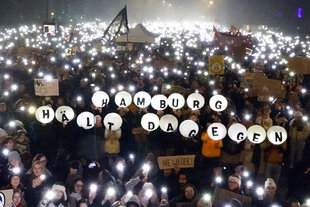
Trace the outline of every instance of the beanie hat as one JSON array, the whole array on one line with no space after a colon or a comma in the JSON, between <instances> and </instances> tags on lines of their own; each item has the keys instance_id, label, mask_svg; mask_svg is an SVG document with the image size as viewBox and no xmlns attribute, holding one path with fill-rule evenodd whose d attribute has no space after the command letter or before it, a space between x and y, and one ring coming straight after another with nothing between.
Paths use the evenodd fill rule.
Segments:
<instances>
[{"instance_id":1,"label":"beanie hat","mask_svg":"<svg viewBox=\"0 0 310 207\"><path fill-rule=\"evenodd\" d=\"M58 184L54 184L52 187L53 192L55 190L57 190L62 191L64 195L64 200L66 201L67 200L67 196L65 186Z\"/></svg>"},{"instance_id":2,"label":"beanie hat","mask_svg":"<svg viewBox=\"0 0 310 207\"><path fill-rule=\"evenodd\" d=\"M139 199L137 195L135 195L131 196L131 197L126 204L126 206L133 205L138 205L136 206L140 207L140 203Z\"/></svg>"},{"instance_id":3,"label":"beanie hat","mask_svg":"<svg viewBox=\"0 0 310 207\"><path fill-rule=\"evenodd\" d=\"M243 207L242 203L237 199L236 198L232 198L230 201L230 203L229 203L231 207Z\"/></svg>"},{"instance_id":4,"label":"beanie hat","mask_svg":"<svg viewBox=\"0 0 310 207\"><path fill-rule=\"evenodd\" d=\"M228 181L232 181L238 183L239 187L241 186L241 180L239 176L235 175L231 175L228 180Z\"/></svg>"},{"instance_id":5,"label":"beanie hat","mask_svg":"<svg viewBox=\"0 0 310 207\"><path fill-rule=\"evenodd\" d=\"M17 151L13 151L9 153L8 158L8 160L9 164L12 160L16 160L20 162L18 163L21 163L21 159L19 153Z\"/></svg>"},{"instance_id":6,"label":"beanie hat","mask_svg":"<svg viewBox=\"0 0 310 207\"><path fill-rule=\"evenodd\" d=\"M265 185L264 186L266 190L268 186L269 188L269 186L277 188L275 181L271 178L267 178L266 182L265 180Z\"/></svg>"}]
</instances>

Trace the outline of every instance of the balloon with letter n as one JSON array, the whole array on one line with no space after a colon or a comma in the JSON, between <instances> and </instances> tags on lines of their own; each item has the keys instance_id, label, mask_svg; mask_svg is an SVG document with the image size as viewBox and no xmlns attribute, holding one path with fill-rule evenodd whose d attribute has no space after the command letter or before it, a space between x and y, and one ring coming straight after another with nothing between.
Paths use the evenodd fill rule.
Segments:
<instances>
[{"instance_id":1,"label":"balloon with letter n","mask_svg":"<svg viewBox=\"0 0 310 207\"><path fill-rule=\"evenodd\" d=\"M280 145L286 141L288 136L287 137L287 133L285 129L286 128L284 128L280 126L273 126L268 129L267 134L268 139L271 143L276 145Z\"/></svg>"}]
</instances>

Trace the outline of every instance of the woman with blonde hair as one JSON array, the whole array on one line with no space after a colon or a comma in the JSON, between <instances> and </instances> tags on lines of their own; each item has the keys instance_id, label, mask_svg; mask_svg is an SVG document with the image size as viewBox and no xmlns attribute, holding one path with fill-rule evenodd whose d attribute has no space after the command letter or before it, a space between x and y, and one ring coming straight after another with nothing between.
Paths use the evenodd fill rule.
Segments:
<instances>
[{"instance_id":1,"label":"woman with blonde hair","mask_svg":"<svg viewBox=\"0 0 310 207\"><path fill-rule=\"evenodd\" d=\"M39 161L35 161L30 169L26 174L27 176L25 185L27 186L27 189L25 193L25 198L29 206L37 206L41 198L41 194L48 181L50 178L48 174L47 173L46 169L43 164Z\"/></svg>"}]
</instances>

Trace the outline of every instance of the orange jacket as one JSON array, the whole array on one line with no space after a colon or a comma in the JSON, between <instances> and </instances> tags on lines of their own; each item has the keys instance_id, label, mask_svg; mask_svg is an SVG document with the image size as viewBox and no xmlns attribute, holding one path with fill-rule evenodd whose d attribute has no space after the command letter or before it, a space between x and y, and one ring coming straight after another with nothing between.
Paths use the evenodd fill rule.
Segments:
<instances>
[{"instance_id":1,"label":"orange jacket","mask_svg":"<svg viewBox=\"0 0 310 207\"><path fill-rule=\"evenodd\" d=\"M201 136L201 140L203 141L202 151L202 155L203 155L208 158L215 158L220 156L221 152L221 148L223 147L223 143L222 140L218 141L212 140L207 133L208 132L203 132Z\"/></svg>"}]
</instances>

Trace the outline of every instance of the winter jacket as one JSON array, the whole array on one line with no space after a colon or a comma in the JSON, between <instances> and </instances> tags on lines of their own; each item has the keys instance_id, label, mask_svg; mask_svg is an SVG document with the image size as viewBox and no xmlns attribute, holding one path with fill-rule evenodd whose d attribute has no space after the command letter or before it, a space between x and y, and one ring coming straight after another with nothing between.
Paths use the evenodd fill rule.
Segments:
<instances>
[{"instance_id":1,"label":"winter jacket","mask_svg":"<svg viewBox=\"0 0 310 207\"><path fill-rule=\"evenodd\" d=\"M219 157L221 153L221 148L223 147L223 143L222 140L218 141L212 140L207 133L208 132L203 132L201 136L201 140L203 141L202 152L203 155L208 158L212 158Z\"/></svg>"},{"instance_id":2,"label":"winter jacket","mask_svg":"<svg viewBox=\"0 0 310 207\"><path fill-rule=\"evenodd\" d=\"M104 147L104 151L109 154L116 154L120 152L120 144L119 140L121 136L121 129L114 131L110 131L112 130L105 129L105 133L104 137L105 137Z\"/></svg>"},{"instance_id":3,"label":"winter jacket","mask_svg":"<svg viewBox=\"0 0 310 207\"><path fill-rule=\"evenodd\" d=\"M294 123L295 119L291 120L291 121L289 125L290 127L289 131L289 135L291 139L291 141L300 142L305 141L309 135L309 126L307 122L305 120L303 123L303 129L302 131L298 131L296 126L294 126Z\"/></svg>"}]
</instances>

